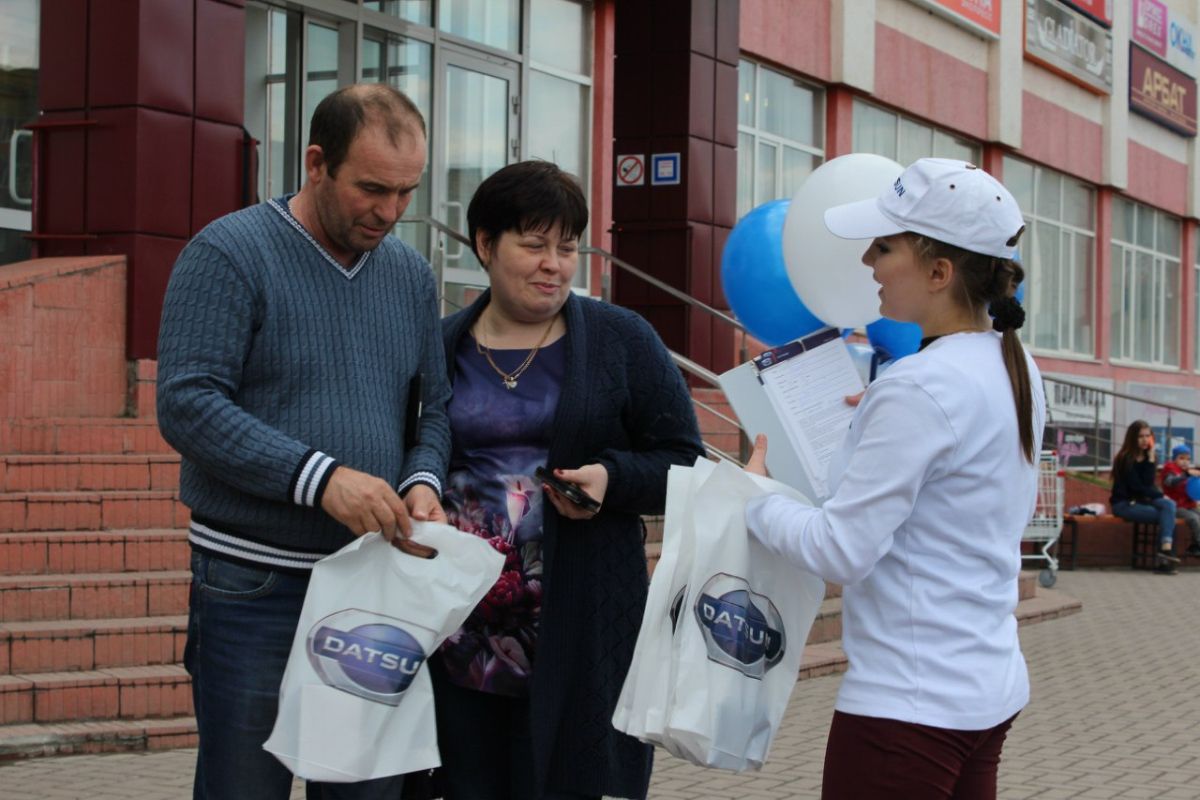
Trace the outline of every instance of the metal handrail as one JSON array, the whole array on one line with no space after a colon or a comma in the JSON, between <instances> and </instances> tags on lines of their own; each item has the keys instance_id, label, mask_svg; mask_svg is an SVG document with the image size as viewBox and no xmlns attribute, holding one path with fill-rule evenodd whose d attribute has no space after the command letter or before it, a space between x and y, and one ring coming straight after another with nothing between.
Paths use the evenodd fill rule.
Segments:
<instances>
[{"instance_id":1,"label":"metal handrail","mask_svg":"<svg viewBox=\"0 0 1200 800\"><path fill-rule=\"evenodd\" d=\"M580 246L580 253L600 256L603 260L617 265L627 272L692 307L703 311L729 324L742 333L746 332L745 326L733 317L675 288L655 277L624 261L612 253L601 248L589 246ZM605 286L601 289L606 295L611 287ZM610 298L605 296L605 300L609 302Z\"/></svg>"},{"instance_id":2,"label":"metal handrail","mask_svg":"<svg viewBox=\"0 0 1200 800\"><path fill-rule=\"evenodd\" d=\"M1117 431L1127 426L1131 422L1117 422L1115 411L1111 420L1101 418L1099 396L1105 396L1139 403L1166 411L1165 429L1167 446L1174 438L1175 426L1171 417L1180 414L1200 418L1200 410L1192 409L1066 379L1042 375L1043 384L1052 383L1092 392L1097 399L1092 402L1092 412L1089 418L1080 417L1060 419L1047 419L1047 427L1069 426L1084 430L1077 434L1083 436L1086 453L1060 453L1061 462L1066 466L1071 458L1083 457L1090 462L1090 472L1096 476L1110 468L1112 456L1117 446ZM1101 450L1106 444L1111 454L1105 459L1101 459ZM1194 447L1195 431L1193 430L1191 439L1181 436L1185 442ZM1047 443L1047 447L1057 447L1058 443ZM1092 446L1087 448L1089 437ZM1090 426L1091 432L1084 432Z\"/></svg>"}]
</instances>

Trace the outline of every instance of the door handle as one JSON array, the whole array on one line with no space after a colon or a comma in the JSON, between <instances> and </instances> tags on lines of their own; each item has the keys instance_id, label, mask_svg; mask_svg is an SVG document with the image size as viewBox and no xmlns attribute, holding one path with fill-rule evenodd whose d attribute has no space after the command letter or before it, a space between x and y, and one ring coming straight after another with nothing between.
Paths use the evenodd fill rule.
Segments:
<instances>
[{"instance_id":1,"label":"door handle","mask_svg":"<svg viewBox=\"0 0 1200 800\"><path fill-rule=\"evenodd\" d=\"M17 183L17 158L20 139L24 137L32 140L33 132L28 130L15 130L10 138L8 166L8 191L12 200L19 205L32 206L32 197L24 197L19 194Z\"/></svg>"}]
</instances>

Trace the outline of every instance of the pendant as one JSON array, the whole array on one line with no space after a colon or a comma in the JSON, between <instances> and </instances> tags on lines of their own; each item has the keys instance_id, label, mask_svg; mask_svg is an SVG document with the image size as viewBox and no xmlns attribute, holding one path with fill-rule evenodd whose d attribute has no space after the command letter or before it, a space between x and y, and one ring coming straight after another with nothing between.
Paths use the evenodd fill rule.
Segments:
<instances>
[{"instance_id":1,"label":"pendant","mask_svg":"<svg viewBox=\"0 0 1200 800\"><path fill-rule=\"evenodd\" d=\"M508 390L514 390L517 386L517 381L515 377L507 376L503 376L503 383Z\"/></svg>"}]
</instances>

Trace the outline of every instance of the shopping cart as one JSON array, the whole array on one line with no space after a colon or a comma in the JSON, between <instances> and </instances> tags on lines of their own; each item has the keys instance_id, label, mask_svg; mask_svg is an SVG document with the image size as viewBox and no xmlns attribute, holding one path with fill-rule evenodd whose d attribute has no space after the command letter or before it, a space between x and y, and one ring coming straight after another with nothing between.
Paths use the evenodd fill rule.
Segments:
<instances>
[{"instance_id":1,"label":"shopping cart","mask_svg":"<svg viewBox=\"0 0 1200 800\"><path fill-rule=\"evenodd\" d=\"M1057 581L1058 559L1050 551L1060 537L1063 525L1064 481L1063 472L1058 463L1057 453L1052 450L1043 450L1040 454L1038 466L1038 484L1035 510L1022 535L1022 541L1031 543L1036 547L1034 552L1021 554L1023 560L1045 561L1047 565L1038 575L1039 583L1044 588L1051 588Z\"/></svg>"}]
</instances>

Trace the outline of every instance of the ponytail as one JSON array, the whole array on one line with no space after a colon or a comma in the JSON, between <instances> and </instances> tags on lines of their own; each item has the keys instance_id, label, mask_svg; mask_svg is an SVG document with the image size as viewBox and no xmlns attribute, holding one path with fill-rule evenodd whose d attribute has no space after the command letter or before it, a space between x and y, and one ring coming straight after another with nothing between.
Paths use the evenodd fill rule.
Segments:
<instances>
[{"instance_id":1,"label":"ponytail","mask_svg":"<svg viewBox=\"0 0 1200 800\"><path fill-rule=\"evenodd\" d=\"M1017 331L1024 323L1026 313L1015 298L1015 291L1024 278L1023 269L1013 261L1004 259L992 259L996 279L994 283L995 293L990 305L990 310L993 315L993 328L1002 333L1002 355L1009 378L1015 403L1020 441L1026 459L1031 463L1035 462L1034 444L1032 391L1025 351L1018 338Z\"/></svg>"}]
</instances>

